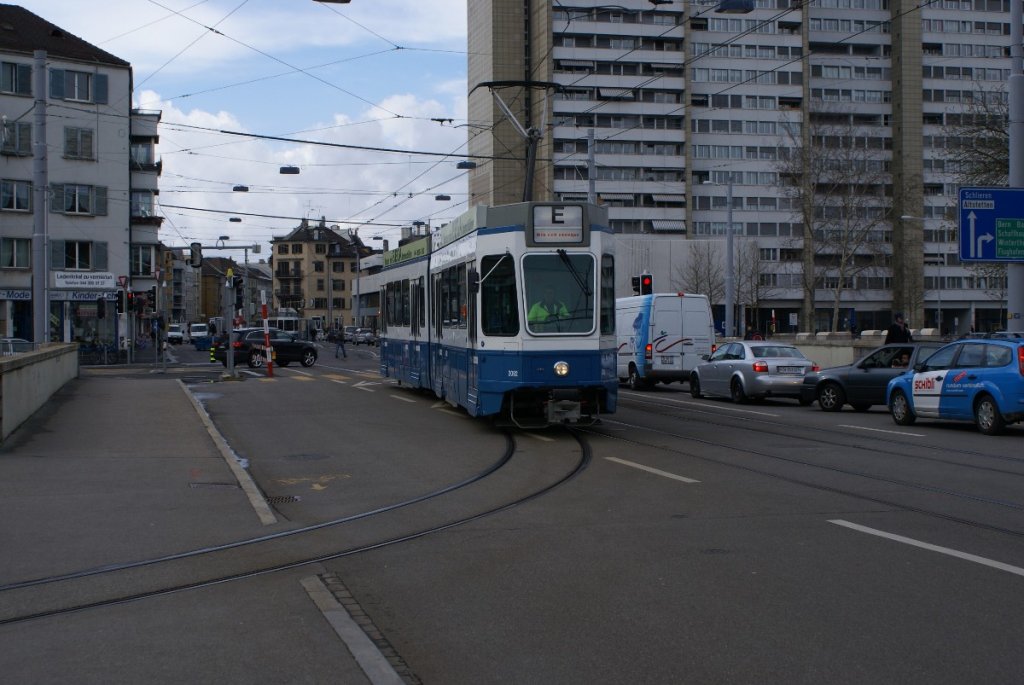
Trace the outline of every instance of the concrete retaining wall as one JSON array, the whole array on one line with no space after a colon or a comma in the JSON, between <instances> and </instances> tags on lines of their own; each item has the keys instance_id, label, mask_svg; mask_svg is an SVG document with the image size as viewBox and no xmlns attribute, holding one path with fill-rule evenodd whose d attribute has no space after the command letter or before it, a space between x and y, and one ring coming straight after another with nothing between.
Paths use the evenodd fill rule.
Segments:
<instances>
[{"instance_id":1,"label":"concrete retaining wall","mask_svg":"<svg viewBox=\"0 0 1024 685\"><path fill-rule=\"evenodd\" d=\"M0 358L0 428L0 443L4 440L69 381L78 376L78 344L56 343L45 346L39 350Z\"/></svg>"}]
</instances>

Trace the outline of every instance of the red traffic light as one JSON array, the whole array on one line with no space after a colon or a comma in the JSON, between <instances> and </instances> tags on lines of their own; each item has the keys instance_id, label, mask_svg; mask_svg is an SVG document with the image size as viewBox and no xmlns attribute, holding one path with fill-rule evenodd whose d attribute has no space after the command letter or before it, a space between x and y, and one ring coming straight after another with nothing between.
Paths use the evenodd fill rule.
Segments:
<instances>
[{"instance_id":1,"label":"red traffic light","mask_svg":"<svg viewBox=\"0 0 1024 685\"><path fill-rule=\"evenodd\" d=\"M653 279L652 275L648 274L642 274L640 278L640 294L653 294Z\"/></svg>"}]
</instances>

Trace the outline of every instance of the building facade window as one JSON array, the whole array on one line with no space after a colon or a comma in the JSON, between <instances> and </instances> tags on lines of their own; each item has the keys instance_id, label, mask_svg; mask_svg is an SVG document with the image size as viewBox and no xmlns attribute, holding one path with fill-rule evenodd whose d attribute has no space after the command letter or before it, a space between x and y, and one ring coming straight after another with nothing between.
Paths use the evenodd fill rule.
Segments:
<instances>
[{"instance_id":1,"label":"building facade window","mask_svg":"<svg viewBox=\"0 0 1024 685\"><path fill-rule=\"evenodd\" d=\"M26 212L31 210L31 184L26 181L3 179L0 183L0 210L5 211L21 211Z\"/></svg>"},{"instance_id":2,"label":"building facade window","mask_svg":"<svg viewBox=\"0 0 1024 685\"><path fill-rule=\"evenodd\" d=\"M107 214L107 188L103 186L94 186L78 184L51 184L51 212L75 215L99 216Z\"/></svg>"},{"instance_id":3,"label":"building facade window","mask_svg":"<svg viewBox=\"0 0 1024 685\"><path fill-rule=\"evenodd\" d=\"M0 153L5 155L28 156L32 155L31 146L32 131L30 122L3 122L0 134Z\"/></svg>"},{"instance_id":4,"label":"building facade window","mask_svg":"<svg viewBox=\"0 0 1024 685\"><path fill-rule=\"evenodd\" d=\"M94 270L105 271L107 267L107 245L103 242L52 240L51 244L51 265L54 270Z\"/></svg>"},{"instance_id":5,"label":"building facade window","mask_svg":"<svg viewBox=\"0 0 1024 685\"><path fill-rule=\"evenodd\" d=\"M0 62L0 93L32 96L31 71L31 65L6 62Z\"/></svg>"},{"instance_id":6,"label":"building facade window","mask_svg":"<svg viewBox=\"0 0 1024 685\"><path fill-rule=\"evenodd\" d=\"M150 217L155 215L155 210L154 193L151 191L132 191L130 195L130 212L132 217Z\"/></svg>"},{"instance_id":7,"label":"building facade window","mask_svg":"<svg viewBox=\"0 0 1024 685\"><path fill-rule=\"evenodd\" d=\"M107 104L108 77L104 74L61 69L50 69L50 98L68 101Z\"/></svg>"},{"instance_id":8,"label":"building facade window","mask_svg":"<svg viewBox=\"0 0 1024 685\"><path fill-rule=\"evenodd\" d=\"M153 269L155 262L154 254L155 250L155 246L151 245L137 245L132 247L131 252L131 262L130 267L132 276L150 276L154 273Z\"/></svg>"},{"instance_id":9,"label":"building facade window","mask_svg":"<svg viewBox=\"0 0 1024 685\"><path fill-rule=\"evenodd\" d=\"M31 240L22 238L4 238L0 240L0 268L21 269L26 269L31 268L30 256L31 254Z\"/></svg>"},{"instance_id":10,"label":"building facade window","mask_svg":"<svg viewBox=\"0 0 1024 685\"><path fill-rule=\"evenodd\" d=\"M94 133L92 129L72 127L64 127L64 157L70 159L78 159L91 160L95 159L94 148Z\"/></svg>"}]
</instances>

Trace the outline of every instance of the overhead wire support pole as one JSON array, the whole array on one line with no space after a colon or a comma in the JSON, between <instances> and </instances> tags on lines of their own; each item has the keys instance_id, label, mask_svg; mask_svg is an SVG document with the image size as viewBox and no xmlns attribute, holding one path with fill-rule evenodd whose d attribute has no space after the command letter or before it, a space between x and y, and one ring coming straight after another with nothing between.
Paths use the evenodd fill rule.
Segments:
<instances>
[{"instance_id":1,"label":"overhead wire support pole","mask_svg":"<svg viewBox=\"0 0 1024 685\"><path fill-rule=\"evenodd\" d=\"M532 200L532 191L535 172L537 149L540 141L543 137L543 130L546 124L547 104L546 97L544 103L544 112L540 127L526 127L518 122L514 114L494 89L506 87L541 88L547 90L562 91L565 87L559 83L544 81L522 80L503 80L478 83L470 92L470 96L478 87L486 87L490 89L498 106L518 133L527 141L526 170L522 198L524 202Z\"/></svg>"},{"instance_id":2,"label":"overhead wire support pole","mask_svg":"<svg viewBox=\"0 0 1024 685\"><path fill-rule=\"evenodd\" d=\"M1011 72L1008 84L1009 108L1009 169L1008 184L1010 188L1024 188L1024 105L1024 24L1024 5L1019 0L1010 2L1010 38ZM1009 263L1007 267L1007 312L1006 329L1010 331L1024 331L1024 263Z\"/></svg>"}]
</instances>

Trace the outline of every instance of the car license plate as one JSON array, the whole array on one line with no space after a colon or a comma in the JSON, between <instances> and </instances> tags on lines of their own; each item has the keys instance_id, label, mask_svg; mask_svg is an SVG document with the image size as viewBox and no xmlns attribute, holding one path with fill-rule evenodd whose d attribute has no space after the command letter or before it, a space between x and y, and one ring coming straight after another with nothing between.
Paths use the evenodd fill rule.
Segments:
<instances>
[{"instance_id":1,"label":"car license plate","mask_svg":"<svg viewBox=\"0 0 1024 685\"><path fill-rule=\"evenodd\" d=\"M803 367L785 366L779 366L778 369L779 373L786 374L803 374Z\"/></svg>"},{"instance_id":2,"label":"car license plate","mask_svg":"<svg viewBox=\"0 0 1024 685\"><path fill-rule=\"evenodd\" d=\"M663 364L672 364L673 362L673 357L669 356L661 356L659 361Z\"/></svg>"}]
</instances>

